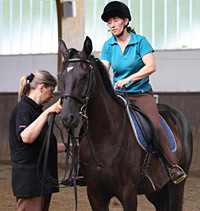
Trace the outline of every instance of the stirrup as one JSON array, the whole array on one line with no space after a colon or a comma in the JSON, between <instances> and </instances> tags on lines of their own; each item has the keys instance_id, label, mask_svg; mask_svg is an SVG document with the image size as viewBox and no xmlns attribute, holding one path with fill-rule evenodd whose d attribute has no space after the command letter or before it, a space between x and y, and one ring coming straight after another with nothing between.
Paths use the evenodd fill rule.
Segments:
<instances>
[{"instance_id":1,"label":"stirrup","mask_svg":"<svg viewBox=\"0 0 200 211\"><path fill-rule=\"evenodd\" d=\"M170 177L174 184L178 184L184 180L186 179L187 175L185 172L180 166L176 165L172 165L171 169L170 167L169 169L169 173ZM173 168L177 168L184 174L176 180L173 179L172 174L171 172Z\"/></svg>"}]
</instances>

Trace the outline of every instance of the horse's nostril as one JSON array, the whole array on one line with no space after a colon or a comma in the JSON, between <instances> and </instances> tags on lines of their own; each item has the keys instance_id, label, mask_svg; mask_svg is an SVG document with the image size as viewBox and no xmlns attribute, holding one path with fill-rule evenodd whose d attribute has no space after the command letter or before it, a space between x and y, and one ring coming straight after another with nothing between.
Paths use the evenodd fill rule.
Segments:
<instances>
[{"instance_id":1,"label":"horse's nostril","mask_svg":"<svg viewBox=\"0 0 200 211\"><path fill-rule=\"evenodd\" d=\"M62 122L65 127L69 127L74 126L75 122L75 116L73 114L69 114L68 116L61 117Z\"/></svg>"},{"instance_id":2,"label":"horse's nostril","mask_svg":"<svg viewBox=\"0 0 200 211\"><path fill-rule=\"evenodd\" d=\"M70 115L67 117L62 118L62 122L65 123L71 124L69 123L73 122L74 118L74 116L73 115Z\"/></svg>"},{"instance_id":3,"label":"horse's nostril","mask_svg":"<svg viewBox=\"0 0 200 211\"><path fill-rule=\"evenodd\" d=\"M75 119L73 114L70 114L68 117L68 121L70 124L73 123L74 119Z\"/></svg>"}]
</instances>

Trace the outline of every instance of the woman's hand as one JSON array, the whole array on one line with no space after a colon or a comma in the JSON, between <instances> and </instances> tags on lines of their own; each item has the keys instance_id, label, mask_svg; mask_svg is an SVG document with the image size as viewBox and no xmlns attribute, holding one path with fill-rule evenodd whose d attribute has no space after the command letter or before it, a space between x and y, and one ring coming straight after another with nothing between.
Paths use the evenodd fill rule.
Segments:
<instances>
[{"instance_id":1,"label":"woman's hand","mask_svg":"<svg viewBox=\"0 0 200 211\"><path fill-rule=\"evenodd\" d=\"M47 109L47 112L50 114L55 113L59 114L62 110L61 101L61 99L59 99L59 100Z\"/></svg>"},{"instance_id":2,"label":"woman's hand","mask_svg":"<svg viewBox=\"0 0 200 211\"><path fill-rule=\"evenodd\" d=\"M126 85L131 82L130 78L128 76L127 78L117 81L114 86L114 89L123 89L125 85Z\"/></svg>"}]
</instances>

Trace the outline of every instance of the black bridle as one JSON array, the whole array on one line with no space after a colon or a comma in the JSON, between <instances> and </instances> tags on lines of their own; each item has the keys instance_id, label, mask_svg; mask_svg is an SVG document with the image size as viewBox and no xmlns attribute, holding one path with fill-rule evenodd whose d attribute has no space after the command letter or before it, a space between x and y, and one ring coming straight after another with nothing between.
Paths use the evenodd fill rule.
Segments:
<instances>
[{"instance_id":1,"label":"black bridle","mask_svg":"<svg viewBox=\"0 0 200 211\"><path fill-rule=\"evenodd\" d=\"M64 94L62 95L62 99L71 98L77 101L82 104L82 106L79 113L83 118L83 122L86 122L86 127L85 125L83 134L79 135L79 137L75 137L73 132L71 131L73 130L68 130L68 134L70 135L72 139L81 139L85 136L86 136L88 141L89 147L96 165L102 168L107 168L113 164L116 159L121 147L125 136L126 120L126 106L123 116L122 127L122 131L121 140L116 151L113 156L110 162L106 165L98 161L94 152L91 142L88 132L88 118L86 113L87 109L88 102L91 100L91 89L93 84L94 76L93 78L94 71L94 67L91 62L91 61L86 59L80 58L72 58L65 61L66 63L79 62L84 62L90 64L89 75L88 85L85 97L83 100L73 95L68 94ZM80 150L81 146L80 148L79 146L79 152Z\"/></svg>"},{"instance_id":2,"label":"black bridle","mask_svg":"<svg viewBox=\"0 0 200 211\"><path fill-rule=\"evenodd\" d=\"M83 118L87 118L86 112L88 103L91 97L91 90L93 83L94 78L93 76L94 72L94 68L91 61L87 59L79 58L70 58L72 59L68 59L67 62L68 63L83 62L89 64L89 77L88 84L86 92L84 99L79 98L76 96L69 94L63 94L62 97L62 102L64 99L71 98L79 102L82 106L79 113Z\"/></svg>"}]
</instances>

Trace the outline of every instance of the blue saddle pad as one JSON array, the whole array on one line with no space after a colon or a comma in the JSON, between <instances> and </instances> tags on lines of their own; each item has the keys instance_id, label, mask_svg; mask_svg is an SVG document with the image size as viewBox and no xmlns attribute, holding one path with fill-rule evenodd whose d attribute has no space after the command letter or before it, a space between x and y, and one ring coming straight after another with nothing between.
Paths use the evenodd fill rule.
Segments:
<instances>
[{"instance_id":1,"label":"blue saddle pad","mask_svg":"<svg viewBox=\"0 0 200 211\"><path fill-rule=\"evenodd\" d=\"M137 122L134 116L129 109L127 109L129 114L129 118L130 120L135 134L138 142L142 148L146 151L155 152L155 151L152 147L148 147L148 146L143 135ZM161 124L168 138L171 150L172 150L172 152L176 151L177 147L175 139L173 134L171 130L166 122L160 114L160 118Z\"/></svg>"}]
</instances>

